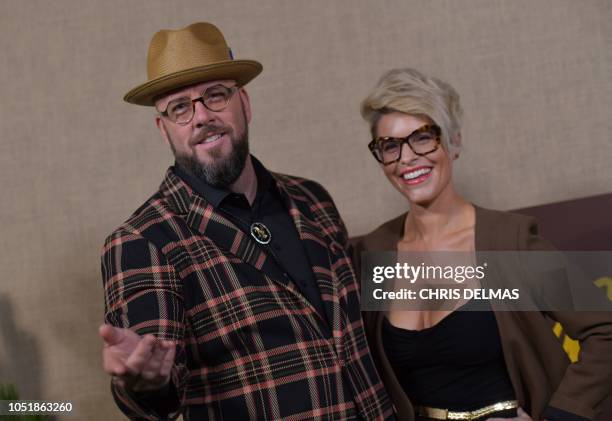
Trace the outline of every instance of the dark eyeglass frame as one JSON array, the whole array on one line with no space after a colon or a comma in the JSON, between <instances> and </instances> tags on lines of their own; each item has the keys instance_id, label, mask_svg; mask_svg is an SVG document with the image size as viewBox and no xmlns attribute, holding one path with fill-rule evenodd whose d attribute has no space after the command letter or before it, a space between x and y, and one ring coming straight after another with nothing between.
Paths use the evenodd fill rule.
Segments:
<instances>
[{"instance_id":1,"label":"dark eyeglass frame","mask_svg":"<svg viewBox=\"0 0 612 421\"><path fill-rule=\"evenodd\" d=\"M372 140L368 145L369 150L377 161L384 165L389 165L399 161L401 158L404 143L407 144L415 155L424 156L434 152L438 149L441 143L441 128L435 124L428 124L420 127L415 130L407 136L402 138L390 137L379 137ZM424 152L417 152L411 143L420 133L431 131L436 135L436 144L431 151ZM394 160L386 162L383 161L382 156L381 143L392 140L399 142L400 146L398 157ZM381 157L379 157L377 151L380 152Z\"/></svg>"},{"instance_id":2,"label":"dark eyeglass frame","mask_svg":"<svg viewBox=\"0 0 612 421\"><path fill-rule=\"evenodd\" d=\"M180 125L187 125L192 121L195 114L195 103L200 102L207 109L214 112L219 112L224 110L229 104L235 93L239 90L241 86L237 85L230 87L220 84L215 84L217 85L210 86L203 91L200 96L193 99L190 99L192 108L191 112L191 116L186 122L179 122L172 119L168 113L168 109L173 102L180 99L176 99L169 102L164 111L159 112L160 115L167 118L174 123ZM228 94L225 104L218 108L211 108L206 102L205 95L211 95L211 90L219 88L220 87L224 88ZM187 98L184 99L186 102Z\"/></svg>"}]
</instances>

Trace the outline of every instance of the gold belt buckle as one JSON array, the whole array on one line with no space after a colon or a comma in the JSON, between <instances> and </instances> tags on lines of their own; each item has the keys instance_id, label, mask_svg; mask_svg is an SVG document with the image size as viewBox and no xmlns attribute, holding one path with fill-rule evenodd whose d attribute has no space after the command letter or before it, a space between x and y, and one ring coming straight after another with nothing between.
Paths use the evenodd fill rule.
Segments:
<instances>
[{"instance_id":1,"label":"gold belt buckle","mask_svg":"<svg viewBox=\"0 0 612 421\"><path fill-rule=\"evenodd\" d=\"M421 406L414 406L418 415L438 420L469 421L475 420L498 411L517 408L519 403L516 401L505 401L489 405L488 406L471 411L450 411L447 409L436 408Z\"/></svg>"},{"instance_id":2,"label":"gold belt buckle","mask_svg":"<svg viewBox=\"0 0 612 421\"><path fill-rule=\"evenodd\" d=\"M428 409L426 412L426 416L436 419L440 420L444 420L448 419L448 413L449 413L448 409L432 408L426 408Z\"/></svg>"}]
</instances>

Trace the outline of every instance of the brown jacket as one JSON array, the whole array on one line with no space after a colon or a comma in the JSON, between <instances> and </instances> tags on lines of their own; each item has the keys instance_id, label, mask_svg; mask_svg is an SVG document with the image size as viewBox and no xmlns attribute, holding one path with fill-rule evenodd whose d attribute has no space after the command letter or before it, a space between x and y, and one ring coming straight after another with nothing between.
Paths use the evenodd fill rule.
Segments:
<instances>
[{"instance_id":1,"label":"brown jacket","mask_svg":"<svg viewBox=\"0 0 612 421\"><path fill-rule=\"evenodd\" d=\"M506 364L519 404L529 412L534 420L539 420L544 409L549 405L591 419L596 415L598 405L606 398L612 389L612 312L510 312L495 312ZM511 213L489 210L476 207L475 248L480 251L521 250L542 250L551 249L550 244L537 235L537 227L533 218ZM413 421L414 413L410 399L404 392L385 354L381 337L382 312L364 312L366 331L372 352L382 379L393 402L399 419ZM396 251L396 244L403 234L405 214L387 222L369 234L353 240L355 263L359 273L361 251ZM571 364L551 328L551 318L560 322L569 336L580 341L581 350L578 363Z\"/></svg>"}]
</instances>

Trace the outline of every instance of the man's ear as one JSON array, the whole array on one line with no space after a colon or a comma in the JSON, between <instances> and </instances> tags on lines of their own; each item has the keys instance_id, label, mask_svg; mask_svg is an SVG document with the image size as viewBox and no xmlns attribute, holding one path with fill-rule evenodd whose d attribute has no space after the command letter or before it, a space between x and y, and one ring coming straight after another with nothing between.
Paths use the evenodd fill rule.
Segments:
<instances>
[{"instance_id":1,"label":"man's ear","mask_svg":"<svg viewBox=\"0 0 612 421\"><path fill-rule=\"evenodd\" d=\"M239 90L239 95L243 108L247 120L247 124L251 122L251 116L250 99L248 94L246 90L242 87Z\"/></svg>"},{"instance_id":2,"label":"man's ear","mask_svg":"<svg viewBox=\"0 0 612 421\"><path fill-rule=\"evenodd\" d=\"M166 143L171 146L169 138L165 124L161 117L162 116L156 115L155 118L155 123L161 134Z\"/></svg>"}]
</instances>

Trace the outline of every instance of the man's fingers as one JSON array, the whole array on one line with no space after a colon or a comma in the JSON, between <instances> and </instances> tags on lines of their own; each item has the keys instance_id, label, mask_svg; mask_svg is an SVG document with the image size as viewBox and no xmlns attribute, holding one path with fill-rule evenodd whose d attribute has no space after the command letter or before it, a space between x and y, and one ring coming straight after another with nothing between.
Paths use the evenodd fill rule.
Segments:
<instances>
[{"instance_id":1,"label":"man's fingers","mask_svg":"<svg viewBox=\"0 0 612 421\"><path fill-rule=\"evenodd\" d=\"M122 376L126 374L126 369L125 365L117 356L113 354L112 350L108 349L103 350L103 368L105 372L111 375L116 376Z\"/></svg>"},{"instance_id":2,"label":"man's fingers","mask_svg":"<svg viewBox=\"0 0 612 421\"><path fill-rule=\"evenodd\" d=\"M119 385L137 390L148 390L160 387L168 383L175 356L175 343L167 340L160 340L149 334L142 337L128 329L116 328L109 325L102 325L99 329L100 336L104 339L105 343L103 350L103 366L105 371L114 377L114 381Z\"/></svg>"},{"instance_id":3,"label":"man's fingers","mask_svg":"<svg viewBox=\"0 0 612 421\"><path fill-rule=\"evenodd\" d=\"M104 324L99 327L99 334L107 345L114 345L118 343L122 340L124 336L121 330L112 326L108 324Z\"/></svg>"},{"instance_id":4,"label":"man's fingers","mask_svg":"<svg viewBox=\"0 0 612 421\"><path fill-rule=\"evenodd\" d=\"M155 337L151 335L145 335L140 341L125 363L126 369L129 375L138 376L151 357L156 341Z\"/></svg>"},{"instance_id":5,"label":"man's fingers","mask_svg":"<svg viewBox=\"0 0 612 421\"><path fill-rule=\"evenodd\" d=\"M174 343L170 342L168 346L170 347L167 352L160 368L160 375L164 377L168 377L174 364L175 355L176 349Z\"/></svg>"},{"instance_id":6,"label":"man's fingers","mask_svg":"<svg viewBox=\"0 0 612 421\"><path fill-rule=\"evenodd\" d=\"M172 341L162 340L157 342L156 347L148 364L145 365L141 374L144 379L153 381L157 380L163 383L167 382L174 362L175 349L175 345Z\"/></svg>"},{"instance_id":7,"label":"man's fingers","mask_svg":"<svg viewBox=\"0 0 612 421\"><path fill-rule=\"evenodd\" d=\"M125 363L129 354L120 348L120 345L110 345L105 342L105 345L102 350L102 362L103 368L107 373L112 375L119 376L124 375L126 371Z\"/></svg>"},{"instance_id":8,"label":"man's fingers","mask_svg":"<svg viewBox=\"0 0 612 421\"><path fill-rule=\"evenodd\" d=\"M123 345L130 346L135 348L136 344L140 341L141 337L135 332L129 329L125 328L119 328L108 324L104 324L99 327L99 334L102 338L107 346L119 345Z\"/></svg>"},{"instance_id":9,"label":"man's fingers","mask_svg":"<svg viewBox=\"0 0 612 421\"><path fill-rule=\"evenodd\" d=\"M129 329L119 328L106 324L99 326L99 333L104 342L104 347L102 351L103 363L103 367L106 372L112 375L119 376L125 375L127 371L126 363L129 357L134 351L141 340L140 336L134 332L130 331Z\"/></svg>"},{"instance_id":10,"label":"man's fingers","mask_svg":"<svg viewBox=\"0 0 612 421\"><path fill-rule=\"evenodd\" d=\"M158 379L160 376L160 369L164 360L164 358L168 351L168 349L158 343L153 350L150 358L144 365L141 372L141 377L146 380L152 381Z\"/></svg>"}]
</instances>

